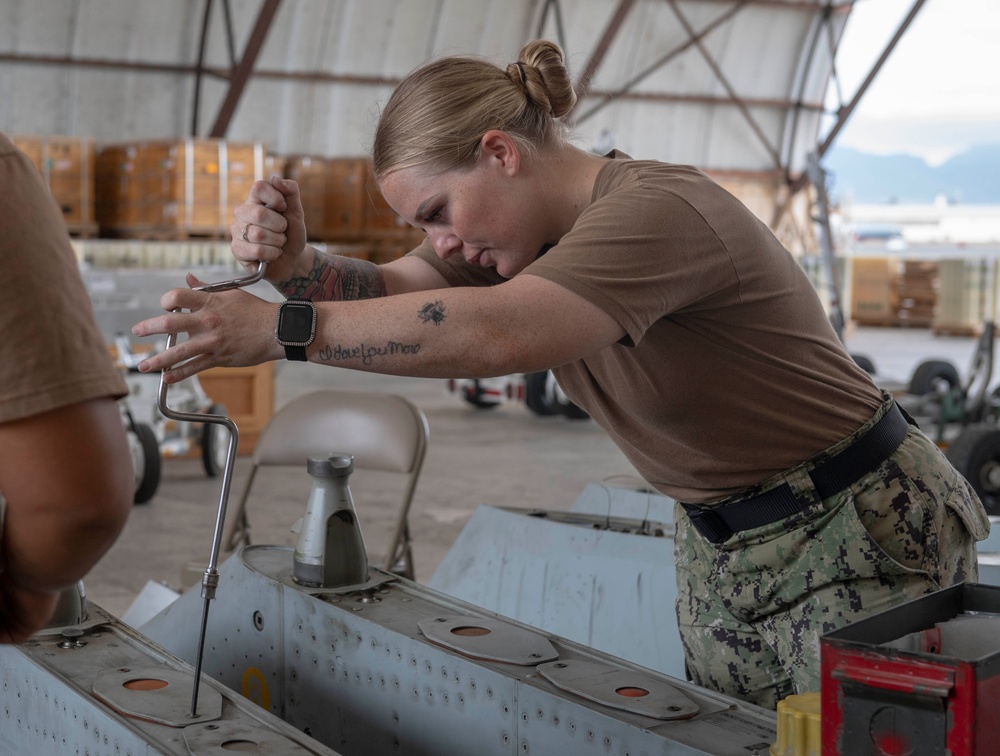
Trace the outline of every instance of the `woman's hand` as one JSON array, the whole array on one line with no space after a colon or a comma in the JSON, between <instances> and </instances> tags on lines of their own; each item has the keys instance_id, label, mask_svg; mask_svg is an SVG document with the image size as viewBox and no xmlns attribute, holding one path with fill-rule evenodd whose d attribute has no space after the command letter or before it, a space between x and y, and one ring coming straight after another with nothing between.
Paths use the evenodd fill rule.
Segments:
<instances>
[{"instance_id":1,"label":"woman's hand","mask_svg":"<svg viewBox=\"0 0 1000 756\"><path fill-rule=\"evenodd\" d=\"M162 352L140 362L137 367L143 373L165 370L165 383L172 384L211 367L251 366L283 357L285 353L273 336L278 306L241 290L208 293L191 289L173 289L162 296L160 305L169 313L142 321L133 326L132 333L138 337L186 333L187 339ZM189 272L186 279L189 286L194 287L204 284Z\"/></svg>"},{"instance_id":2,"label":"woman's hand","mask_svg":"<svg viewBox=\"0 0 1000 756\"><path fill-rule=\"evenodd\" d=\"M265 279L274 284L280 284L295 276L300 256L306 245L306 231L303 211L297 182L275 176L268 181L257 181L251 189L245 202L234 210L234 221L230 228L232 236L232 253L248 272L256 272L258 260L269 262Z\"/></svg>"}]
</instances>

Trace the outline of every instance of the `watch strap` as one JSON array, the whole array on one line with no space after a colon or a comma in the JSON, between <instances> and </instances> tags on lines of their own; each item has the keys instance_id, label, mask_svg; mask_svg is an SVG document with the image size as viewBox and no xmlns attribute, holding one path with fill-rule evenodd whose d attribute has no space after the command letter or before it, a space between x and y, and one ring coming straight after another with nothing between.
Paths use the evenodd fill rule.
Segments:
<instances>
[{"instance_id":1,"label":"watch strap","mask_svg":"<svg viewBox=\"0 0 1000 756\"><path fill-rule=\"evenodd\" d=\"M286 359L290 361L307 361L306 346L294 346L284 345Z\"/></svg>"}]
</instances>

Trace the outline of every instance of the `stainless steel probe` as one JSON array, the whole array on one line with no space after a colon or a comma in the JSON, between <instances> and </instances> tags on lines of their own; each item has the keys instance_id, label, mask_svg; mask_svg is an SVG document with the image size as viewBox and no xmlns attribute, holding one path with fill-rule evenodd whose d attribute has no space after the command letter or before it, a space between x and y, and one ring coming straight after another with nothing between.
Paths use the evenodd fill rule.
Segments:
<instances>
[{"instance_id":1,"label":"stainless steel probe","mask_svg":"<svg viewBox=\"0 0 1000 756\"><path fill-rule=\"evenodd\" d=\"M238 442L238 427L228 416L177 411L168 407L166 402L167 386L164 380L164 372L161 373L157 397L157 407L164 416L177 421L195 422L224 425L229 432L229 445L222 485L209 564L202 578L202 596L204 600L195 670L191 704L190 717L196 717L199 687L210 602L214 599L219 577L217 567L221 541ZM261 280L266 270L266 263L261 261L256 272L249 276L195 287L195 291L216 292L245 287ZM176 342L176 334L168 334L166 349L171 348Z\"/></svg>"}]
</instances>

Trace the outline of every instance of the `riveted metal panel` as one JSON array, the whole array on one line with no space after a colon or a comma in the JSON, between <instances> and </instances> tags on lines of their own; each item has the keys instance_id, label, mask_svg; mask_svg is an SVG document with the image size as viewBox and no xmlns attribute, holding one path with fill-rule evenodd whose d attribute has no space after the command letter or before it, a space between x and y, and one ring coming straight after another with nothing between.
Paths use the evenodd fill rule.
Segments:
<instances>
[{"instance_id":1,"label":"riveted metal panel","mask_svg":"<svg viewBox=\"0 0 1000 756\"><path fill-rule=\"evenodd\" d=\"M88 621L72 628L73 642L67 642L57 633L39 634L20 646L0 645L0 754L73 754L128 756L143 754L168 754L180 756L213 756L221 751L228 733L237 733L241 744L254 748L268 747L271 753L337 755L334 751L309 738L228 689L202 676L202 700L215 698L217 706L199 707L198 713L215 717L208 721L186 718L182 700L192 692L194 675L190 667L92 604ZM120 684L138 677L166 682L169 695L163 697L163 687L147 691L147 700L137 706L122 706L134 712L140 711L158 721L139 716L129 716L95 696L95 685L107 699L142 698L141 689L107 696L106 688L116 676Z\"/></svg>"},{"instance_id":2,"label":"riveted metal panel","mask_svg":"<svg viewBox=\"0 0 1000 756\"><path fill-rule=\"evenodd\" d=\"M688 722L669 722L602 705L558 688L529 666L472 658L431 642L421 634L420 623L442 617L489 618L528 631L526 626L375 569L366 590L334 592L301 588L291 580L292 549L281 547L248 547L222 565L217 603L209 623L204 672L231 687L238 687L244 675L239 649L231 649L258 631L275 652L254 659L266 680L284 679L271 687L284 698L271 708L282 712L286 721L332 748L352 756L391 754L520 754L593 753L668 754L707 753L746 756L774 732L774 713L720 696L556 636L544 634L562 659L589 661L620 670L622 680L648 684L651 677L682 692L698 710ZM169 609L169 624L156 618L143 629L181 655L183 645L193 654L192 642L178 643L178 630L191 624L201 607L197 596L185 593ZM261 632L252 627L253 611L265 606L269 615L277 604L282 611L279 624L269 616ZM725 726L727 713L746 724L734 728Z\"/></svg>"}]
</instances>

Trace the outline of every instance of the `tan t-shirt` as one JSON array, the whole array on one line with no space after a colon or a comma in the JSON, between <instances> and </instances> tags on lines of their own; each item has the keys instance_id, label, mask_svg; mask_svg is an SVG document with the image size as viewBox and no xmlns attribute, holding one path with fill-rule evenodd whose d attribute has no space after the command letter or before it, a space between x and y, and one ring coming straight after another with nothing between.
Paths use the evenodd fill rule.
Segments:
<instances>
[{"instance_id":1,"label":"tan t-shirt","mask_svg":"<svg viewBox=\"0 0 1000 756\"><path fill-rule=\"evenodd\" d=\"M709 502L743 490L801 462L849 435L873 415L883 398L867 374L856 366L838 339L811 284L794 258L743 204L693 167L630 159L616 152L597 176L591 203L568 234L521 273L549 279L590 301L616 320L628 334L623 342L553 370L563 390L609 433L641 474L660 491L685 502ZM453 286L501 282L494 272L471 268L458 255L441 262L427 243L413 252L436 267Z\"/></svg>"},{"instance_id":2,"label":"tan t-shirt","mask_svg":"<svg viewBox=\"0 0 1000 756\"><path fill-rule=\"evenodd\" d=\"M91 301L85 290L62 217L34 165L0 133L0 282L0 424L105 395L117 398L127 395L125 380L115 368L95 321Z\"/></svg>"}]
</instances>

